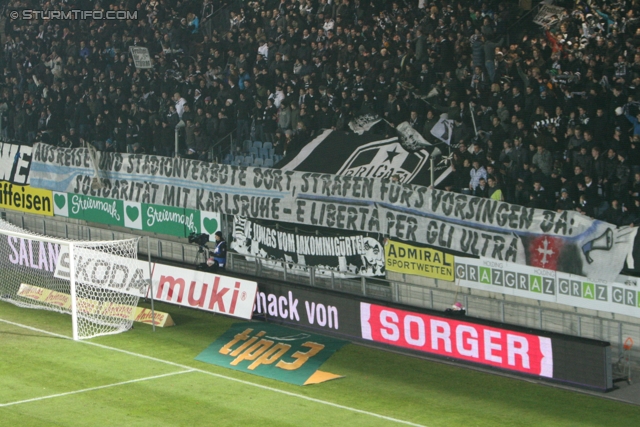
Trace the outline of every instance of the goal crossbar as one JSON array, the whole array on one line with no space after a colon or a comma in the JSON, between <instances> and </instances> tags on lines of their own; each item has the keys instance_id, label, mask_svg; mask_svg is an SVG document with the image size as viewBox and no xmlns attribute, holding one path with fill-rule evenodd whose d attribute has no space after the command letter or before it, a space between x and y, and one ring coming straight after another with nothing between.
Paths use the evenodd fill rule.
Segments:
<instances>
[{"instance_id":1,"label":"goal crossbar","mask_svg":"<svg viewBox=\"0 0 640 427\"><path fill-rule=\"evenodd\" d=\"M123 311L134 310L140 297L145 295L149 280L148 263L137 260L138 238L113 241L76 241L45 236L22 229L0 219L0 299L22 307L44 309L70 314L72 319L72 334L74 340L122 332L131 328L133 320L122 315ZM26 284L40 290L42 298L28 297L20 293L21 286Z\"/></svg>"}]
</instances>

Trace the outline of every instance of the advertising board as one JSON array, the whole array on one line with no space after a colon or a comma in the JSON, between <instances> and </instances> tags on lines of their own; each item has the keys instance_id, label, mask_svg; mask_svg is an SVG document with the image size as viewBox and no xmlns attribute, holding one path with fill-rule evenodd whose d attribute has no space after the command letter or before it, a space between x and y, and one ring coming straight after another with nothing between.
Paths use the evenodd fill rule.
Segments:
<instances>
[{"instance_id":1,"label":"advertising board","mask_svg":"<svg viewBox=\"0 0 640 427\"><path fill-rule=\"evenodd\" d=\"M341 336L380 347L415 355L427 355L500 370L511 373L601 390L612 389L610 343L579 338L477 319L465 316L450 316L445 313L394 304L390 304L332 291L288 284L269 283L260 283L253 316L277 323L287 324L320 331L324 334Z\"/></svg>"},{"instance_id":2,"label":"advertising board","mask_svg":"<svg viewBox=\"0 0 640 427\"><path fill-rule=\"evenodd\" d=\"M455 257L455 277L458 285L480 290L557 303L576 307L640 317L640 292L637 287L632 285L591 279L576 275L485 258L474 259L461 257Z\"/></svg>"},{"instance_id":3,"label":"advertising board","mask_svg":"<svg viewBox=\"0 0 640 427\"><path fill-rule=\"evenodd\" d=\"M152 274L153 287L155 294L154 299L191 308L213 312L246 319L251 319L257 288L256 282L200 271L187 269L161 264L154 264Z\"/></svg>"}]
</instances>

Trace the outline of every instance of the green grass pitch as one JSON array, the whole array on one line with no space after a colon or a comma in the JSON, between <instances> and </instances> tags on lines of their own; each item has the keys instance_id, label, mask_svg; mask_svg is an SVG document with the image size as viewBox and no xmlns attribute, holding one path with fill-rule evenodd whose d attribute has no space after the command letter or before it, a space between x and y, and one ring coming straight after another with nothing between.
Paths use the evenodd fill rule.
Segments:
<instances>
[{"instance_id":1,"label":"green grass pitch","mask_svg":"<svg viewBox=\"0 0 640 427\"><path fill-rule=\"evenodd\" d=\"M346 377L318 385L301 387L242 373L195 361L195 357L236 320L206 313L159 304L158 309L171 313L178 326L152 331L150 326L138 324L127 333L77 343L42 331L71 336L70 316L37 310L21 309L0 301L0 426L189 426L393 426L397 425L448 426L639 426L640 407L620 403L533 383L422 360L351 344L338 351L321 369ZM30 329L6 322L20 323Z\"/></svg>"}]
</instances>

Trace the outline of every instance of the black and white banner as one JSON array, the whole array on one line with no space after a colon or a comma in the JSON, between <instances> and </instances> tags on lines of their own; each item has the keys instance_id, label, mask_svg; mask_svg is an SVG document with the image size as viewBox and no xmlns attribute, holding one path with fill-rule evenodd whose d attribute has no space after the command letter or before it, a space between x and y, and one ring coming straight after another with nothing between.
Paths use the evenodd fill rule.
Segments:
<instances>
[{"instance_id":1,"label":"black and white banner","mask_svg":"<svg viewBox=\"0 0 640 427\"><path fill-rule=\"evenodd\" d=\"M366 114L353 119L349 123L349 127L355 134L361 135L365 132L369 130L383 119L376 114Z\"/></svg>"},{"instance_id":2,"label":"black and white banner","mask_svg":"<svg viewBox=\"0 0 640 427\"><path fill-rule=\"evenodd\" d=\"M20 145L4 143L0 143L0 181L5 181L14 184L21 185L25 185L29 184L29 177L32 155L32 147L24 145Z\"/></svg>"},{"instance_id":3,"label":"black and white banner","mask_svg":"<svg viewBox=\"0 0 640 427\"><path fill-rule=\"evenodd\" d=\"M157 204L294 224L373 234L478 256L542 267L579 275L613 281L621 270L625 259L632 250L637 228L617 228L604 222L590 219L574 211L560 212L541 210L389 180L355 174L342 176L324 172L307 172L213 164L193 160L118 153L99 153L98 160L103 177L101 189L91 185L94 173L87 149L64 149L36 143L31 168L31 184L37 187L63 192L135 202Z\"/></svg>"},{"instance_id":4,"label":"black and white banner","mask_svg":"<svg viewBox=\"0 0 640 427\"><path fill-rule=\"evenodd\" d=\"M333 274L338 277L353 275L376 276L384 276L384 251L380 242L374 238L357 233L324 230L320 233L316 233L317 229L306 227L285 228L283 225L270 222L258 222L235 215L233 237L231 248L241 254L262 258L263 266L281 270L286 262L288 271L310 272L308 267L314 267L316 275L324 276Z\"/></svg>"},{"instance_id":5,"label":"black and white banner","mask_svg":"<svg viewBox=\"0 0 640 427\"><path fill-rule=\"evenodd\" d=\"M134 65L135 65L137 69L148 69L153 68L153 66L149 52L146 47L134 46L130 46L130 52L134 61Z\"/></svg>"},{"instance_id":6,"label":"black and white banner","mask_svg":"<svg viewBox=\"0 0 640 427\"><path fill-rule=\"evenodd\" d=\"M407 123L402 133L399 128L398 136L390 138L382 138L378 135L370 133L355 135L351 133L327 130L312 140L293 158L282 161L275 167L287 171L299 171L341 175L355 177L390 179L395 176L399 182L427 186L431 185L429 150L425 148L431 145L423 139L420 134L409 127L411 133L406 130ZM437 182L443 179L451 172L449 166L441 162L441 154L436 152L434 178Z\"/></svg>"},{"instance_id":7,"label":"black and white banner","mask_svg":"<svg viewBox=\"0 0 640 427\"><path fill-rule=\"evenodd\" d=\"M547 4L542 4L536 16L534 17L533 22L539 25L547 28L551 25L559 21L563 14L565 9L562 7L549 5Z\"/></svg>"},{"instance_id":8,"label":"black and white banner","mask_svg":"<svg viewBox=\"0 0 640 427\"><path fill-rule=\"evenodd\" d=\"M448 119L448 114L444 113L430 131L432 135L449 145L451 144L452 133L454 124L454 120Z\"/></svg>"},{"instance_id":9,"label":"black and white banner","mask_svg":"<svg viewBox=\"0 0 640 427\"><path fill-rule=\"evenodd\" d=\"M413 129L409 123L405 121L399 124L396 128L399 137L402 142L404 147L412 151L417 150L423 149L431 144L423 138L421 134L417 130Z\"/></svg>"}]
</instances>

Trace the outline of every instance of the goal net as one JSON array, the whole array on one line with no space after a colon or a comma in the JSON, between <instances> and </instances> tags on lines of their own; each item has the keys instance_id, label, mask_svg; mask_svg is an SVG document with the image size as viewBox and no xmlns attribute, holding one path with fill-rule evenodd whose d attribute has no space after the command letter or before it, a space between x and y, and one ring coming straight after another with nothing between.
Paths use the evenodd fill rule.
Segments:
<instances>
[{"instance_id":1,"label":"goal net","mask_svg":"<svg viewBox=\"0 0 640 427\"><path fill-rule=\"evenodd\" d=\"M73 338L77 340L122 332L131 328L139 299L146 294L149 276L148 264L137 259L137 239L113 241L75 241L53 238L35 234L0 219L0 299L22 307L48 310L71 314Z\"/></svg>"}]
</instances>

